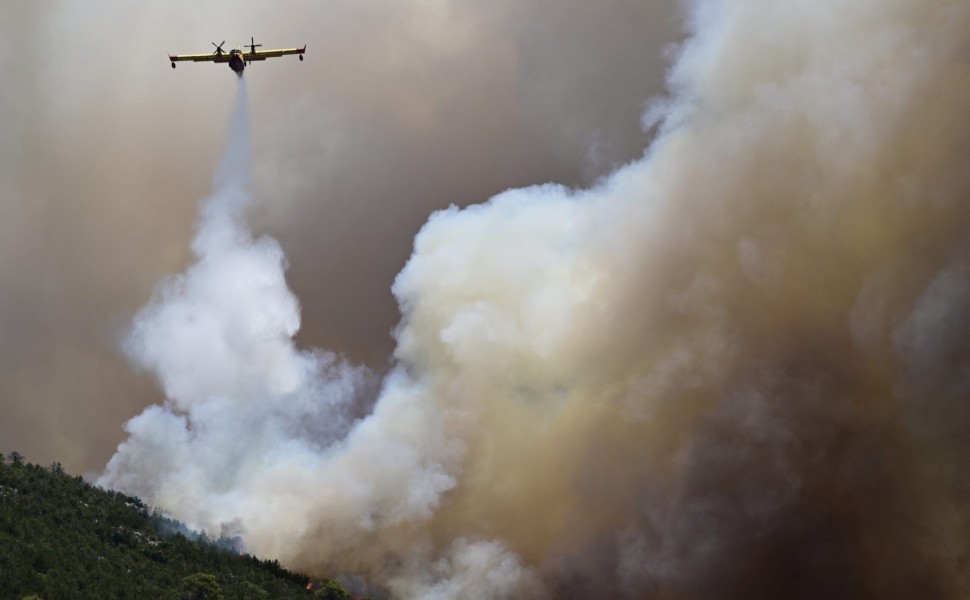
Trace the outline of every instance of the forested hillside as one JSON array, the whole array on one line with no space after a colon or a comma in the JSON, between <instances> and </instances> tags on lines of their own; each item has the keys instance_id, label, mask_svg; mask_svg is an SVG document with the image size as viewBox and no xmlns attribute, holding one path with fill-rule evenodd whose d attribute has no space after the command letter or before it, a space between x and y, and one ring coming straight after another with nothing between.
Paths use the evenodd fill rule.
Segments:
<instances>
[{"instance_id":1,"label":"forested hillside","mask_svg":"<svg viewBox=\"0 0 970 600\"><path fill-rule=\"evenodd\" d=\"M150 514L138 498L104 490L64 473L59 464L44 467L27 463L15 452L7 457L0 456L0 600L36 597L43 600L76 599L168 599L173 600L338 598L350 596L332 581L316 594L307 590L308 577L285 570L275 561L267 561L234 552L228 540L188 539L181 531L191 534L177 523L159 514Z\"/></svg>"}]
</instances>

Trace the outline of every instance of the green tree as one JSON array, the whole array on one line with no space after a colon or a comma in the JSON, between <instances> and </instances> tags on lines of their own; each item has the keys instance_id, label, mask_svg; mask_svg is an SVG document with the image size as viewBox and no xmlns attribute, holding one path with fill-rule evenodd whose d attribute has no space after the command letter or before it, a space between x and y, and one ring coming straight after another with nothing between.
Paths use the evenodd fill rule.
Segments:
<instances>
[{"instance_id":1,"label":"green tree","mask_svg":"<svg viewBox=\"0 0 970 600\"><path fill-rule=\"evenodd\" d=\"M46 466L29 464L19 454L5 456L20 463L0 462L0 600L20 600L33 594L44 600L103 600L112 598L172 600L196 599L267 600L310 600L314 593L306 588L307 576L285 570L276 560L265 560L194 540L198 535L183 524L159 514L150 514L138 498L94 487L77 477L68 476L56 463Z\"/></svg>"},{"instance_id":2,"label":"green tree","mask_svg":"<svg viewBox=\"0 0 970 600\"><path fill-rule=\"evenodd\" d=\"M349 600L353 597L338 581L327 579L322 582L322 587L315 593L315 597L324 600Z\"/></svg>"},{"instance_id":3,"label":"green tree","mask_svg":"<svg viewBox=\"0 0 970 600\"><path fill-rule=\"evenodd\" d=\"M250 582L244 582L239 590L239 598L242 600L264 600L269 598L269 593L258 586Z\"/></svg>"},{"instance_id":4,"label":"green tree","mask_svg":"<svg viewBox=\"0 0 970 600\"><path fill-rule=\"evenodd\" d=\"M198 573L182 578L181 583L183 593L182 600L223 600L224 598L222 590L215 576L207 573Z\"/></svg>"}]
</instances>

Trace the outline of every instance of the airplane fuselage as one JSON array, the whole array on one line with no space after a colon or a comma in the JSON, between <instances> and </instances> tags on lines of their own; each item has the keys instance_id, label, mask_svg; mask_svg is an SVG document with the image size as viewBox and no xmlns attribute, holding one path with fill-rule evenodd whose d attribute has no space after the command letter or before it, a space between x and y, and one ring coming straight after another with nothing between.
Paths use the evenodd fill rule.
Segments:
<instances>
[{"instance_id":1,"label":"airplane fuselage","mask_svg":"<svg viewBox=\"0 0 970 600\"><path fill-rule=\"evenodd\" d=\"M242 51L238 49L231 49L228 63L230 68L239 76L242 77L246 64Z\"/></svg>"}]
</instances>

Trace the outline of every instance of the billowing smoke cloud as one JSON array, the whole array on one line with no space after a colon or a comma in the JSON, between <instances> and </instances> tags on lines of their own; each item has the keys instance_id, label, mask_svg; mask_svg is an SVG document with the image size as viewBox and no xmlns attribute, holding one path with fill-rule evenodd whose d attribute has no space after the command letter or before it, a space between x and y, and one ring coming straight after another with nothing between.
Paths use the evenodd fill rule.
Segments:
<instances>
[{"instance_id":1,"label":"billowing smoke cloud","mask_svg":"<svg viewBox=\"0 0 970 600\"><path fill-rule=\"evenodd\" d=\"M968 216L970 126L963 113L970 100L970 5L953 0L778 3L758 0L744 3L694 2L691 32L671 75L671 97L647 113L661 132L646 154L585 191L550 185L508 191L479 206L435 212L414 241L414 252L392 288L402 313L392 371L381 383L372 411L355 421L350 409L369 377L331 356L295 350L296 302L283 283L281 252L271 240L254 240L223 206L246 196L223 179L204 213L194 247L199 262L164 288L136 320L130 347L137 360L157 372L169 399L132 420L102 482L139 494L198 526L241 533L250 549L315 573L357 575L400 598L603 597L639 598L966 597L968 556L967 385Z\"/></svg>"}]
</instances>

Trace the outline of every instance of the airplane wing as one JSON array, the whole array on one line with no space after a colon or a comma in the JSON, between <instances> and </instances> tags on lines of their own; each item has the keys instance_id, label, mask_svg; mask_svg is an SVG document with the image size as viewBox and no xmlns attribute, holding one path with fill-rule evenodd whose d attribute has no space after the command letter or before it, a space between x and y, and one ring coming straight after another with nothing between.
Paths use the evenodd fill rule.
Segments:
<instances>
[{"instance_id":1,"label":"airplane wing","mask_svg":"<svg viewBox=\"0 0 970 600\"><path fill-rule=\"evenodd\" d=\"M187 61L192 61L196 62L209 61L220 63L225 62L229 62L230 58L230 54L226 52L221 54L210 53L206 54L195 54L169 55L170 62Z\"/></svg>"},{"instance_id":2,"label":"airplane wing","mask_svg":"<svg viewBox=\"0 0 970 600\"><path fill-rule=\"evenodd\" d=\"M305 54L306 46L301 48L281 49L261 50L246 52L243 53L243 58L247 61L251 61L264 60L268 58L295 54L300 55Z\"/></svg>"}]
</instances>

